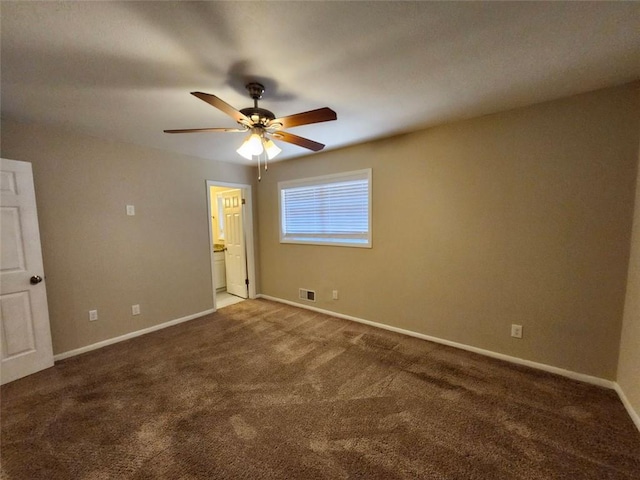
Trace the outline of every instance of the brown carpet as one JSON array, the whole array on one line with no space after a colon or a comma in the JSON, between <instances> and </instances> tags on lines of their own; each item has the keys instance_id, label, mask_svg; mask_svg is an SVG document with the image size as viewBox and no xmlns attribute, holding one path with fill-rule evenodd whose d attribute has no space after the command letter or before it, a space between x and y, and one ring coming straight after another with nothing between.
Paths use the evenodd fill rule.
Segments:
<instances>
[{"instance_id":1,"label":"brown carpet","mask_svg":"<svg viewBox=\"0 0 640 480\"><path fill-rule=\"evenodd\" d=\"M264 300L254 300L223 308L218 313L56 363L55 367L2 387L1 476L6 479L279 479L640 479L640 435L613 391L347 321Z\"/></svg>"}]
</instances>

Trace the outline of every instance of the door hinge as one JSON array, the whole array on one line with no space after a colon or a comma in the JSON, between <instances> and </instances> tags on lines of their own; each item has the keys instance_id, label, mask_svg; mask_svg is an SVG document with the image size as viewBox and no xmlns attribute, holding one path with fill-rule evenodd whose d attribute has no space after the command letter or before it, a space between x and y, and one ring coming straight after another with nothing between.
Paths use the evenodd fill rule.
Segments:
<instances>
[{"instance_id":1,"label":"door hinge","mask_svg":"<svg viewBox=\"0 0 640 480\"><path fill-rule=\"evenodd\" d=\"M246 204L246 201L243 197L241 200L241 204L244 205Z\"/></svg>"},{"instance_id":2,"label":"door hinge","mask_svg":"<svg viewBox=\"0 0 640 480\"><path fill-rule=\"evenodd\" d=\"M249 284L249 279L247 279L249 278L245 279L245 283L247 287Z\"/></svg>"}]
</instances>

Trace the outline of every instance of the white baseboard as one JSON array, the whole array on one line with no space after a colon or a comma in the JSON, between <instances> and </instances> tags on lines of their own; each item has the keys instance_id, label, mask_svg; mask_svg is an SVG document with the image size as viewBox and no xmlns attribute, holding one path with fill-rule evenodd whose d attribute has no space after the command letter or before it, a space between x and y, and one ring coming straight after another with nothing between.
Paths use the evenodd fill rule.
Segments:
<instances>
[{"instance_id":1,"label":"white baseboard","mask_svg":"<svg viewBox=\"0 0 640 480\"><path fill-rule=\"evenodd\" d=\"M635 410L629 401L624 392L618 383L615 383L614 386L615 390L620 398L628 413L638 430L640 431L640 415Z\"/></svg>"},{"instance_id":2,"label":"white baseboard","mask_svg":"<svg viewBox=\"0 0 640 480\"><path fill-rule=\"evenodd\" d=\"M213 313L214 313L215 309L210 309L204 311L169 321L140 330L99 342L83 347L54 355L54 361L58 361L94 350L113 344L133 338L162 329L169 327L191 320Z\"/></svg>"},{"instance_id":3,"label":"white baseboard","mask_svg":"<svg viewBox=\"0 0 640 480\"><path fill-rule=\"evenodd\" d=\"M367 320L322 309L308 305L290 301L267 295L260 294L258 297L322 313L336 317L361 323L402 334L476 353L486 356L556 374L576 380L595 385L611 389L615 389L615 382L597 377L579 373L548 365L503 354L427 335Z\"/></svg>"}]
</instances>

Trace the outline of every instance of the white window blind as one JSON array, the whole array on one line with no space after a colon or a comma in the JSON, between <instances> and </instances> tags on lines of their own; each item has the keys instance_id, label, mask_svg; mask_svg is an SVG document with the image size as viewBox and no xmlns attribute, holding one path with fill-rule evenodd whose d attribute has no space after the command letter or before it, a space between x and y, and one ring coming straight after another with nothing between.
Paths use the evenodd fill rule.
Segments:
<instances>
[{"instance_id":1,"label":"white window blind","mask_svg":"<svg viewBox=\"0 0 640 480\"><path fill-rule=\"evenodd\" d=\"M370 226L371 210L371 169L279 183L280 201L280 218L281 222L280 240L284 243L303 243L371 247L371 230Z\"/></svg>"}]
</instances>

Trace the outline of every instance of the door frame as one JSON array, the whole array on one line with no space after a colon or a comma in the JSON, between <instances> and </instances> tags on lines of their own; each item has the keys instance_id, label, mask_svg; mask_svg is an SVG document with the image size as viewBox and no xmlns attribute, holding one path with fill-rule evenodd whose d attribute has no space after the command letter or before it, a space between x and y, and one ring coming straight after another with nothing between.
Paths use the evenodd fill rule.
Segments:
<instances>
[{"instance_id":1,"label":"door frame","mask_svg":"<svg viewBox=\"0 0 640 480\"><path fill-rule=\"evenodd\" d=\"M252 299L256 298L255 250L254 243L254 227L252 193L252 186L248 184L233 183L213 180L207 180L206 182L209 241L210 251L211 274L213 306L215 312L217 309L213 244L214 244L211 206L212 202L211 195L211 187L227 187L231 189L240 189L245 200L242 217L245 240L247 275L249 281L248 298Z\"/></svg>"}]
</instances>

